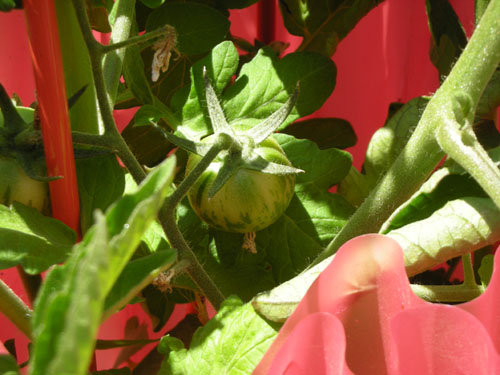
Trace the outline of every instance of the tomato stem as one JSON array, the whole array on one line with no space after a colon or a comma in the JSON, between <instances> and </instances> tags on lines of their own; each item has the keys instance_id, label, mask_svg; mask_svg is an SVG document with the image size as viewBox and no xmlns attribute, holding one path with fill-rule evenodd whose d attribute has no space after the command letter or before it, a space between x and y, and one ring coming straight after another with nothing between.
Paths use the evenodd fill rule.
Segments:
<instances>
[{"instance_id":1,"label":"tomato stem","mask_svg":"<svg viewBox=\"0 0 500 375\"><path fill-rule=\"evenodd\" d=\"M11 288L0 279L0 311L22 332L29 338L32 338L31 325L31 318L32 312L26 304L13 292Z\"/></svg>"},{"instance_id":2,"label":"tomato stem","mask_svg":"<svg viewBox=\"0 0 500 375\"><path fill-rule=\"evenodd\" d=\"M208 299L217 311L224 299L224 296L203 268L199 262L182 235L176 223L175 213L177 206L185 196L189 190L222 150L229 149L232 145L234 141L223 132L218 137L214 144L193 169L189 175L181 182L177 188L167 200L164 206L160 212L160 221L170 243L179 252L179 261L185 260L189 260L189 266L186 267L186 271L198 287Z\"/></svg>"},{"instance_id":3,"label":"tomato stem","mask_svg":"<svg viewBox=\"0 0 500 375\"><path fill-rule=\"evenodd\" d=\"M389 170L344 227L312 263L315 264L335 253L341 245L350 239L362 234L377 232L393 211L408 199L424 182L443 158L444 153L437 141L437 133L442 125L448 126L459 121L460 111L466 111L462 114L474 113L483 92L500 60L500 1L491 1L473 35L445 81L429 102L414 132L404 148ZM470 157L461 153L453 158L463 160ZM457 96L457 92L466 93L466 98L463 94Z\"/></svg>"},{"instance_id":4,"label":"tomato stem","mask_svg":"<svg viewBox=\"0 0 500 375\"><path fill-rule=\"evenodd\" d=\"M170 33L172 29L168 27L163 27L158 29L148 32L142 35L138 35L119 42L114 43L107 45L100 45L101 51L105 54L118 49L146 42L153 39L165 36Z\"/></svg>"}]
</instances>

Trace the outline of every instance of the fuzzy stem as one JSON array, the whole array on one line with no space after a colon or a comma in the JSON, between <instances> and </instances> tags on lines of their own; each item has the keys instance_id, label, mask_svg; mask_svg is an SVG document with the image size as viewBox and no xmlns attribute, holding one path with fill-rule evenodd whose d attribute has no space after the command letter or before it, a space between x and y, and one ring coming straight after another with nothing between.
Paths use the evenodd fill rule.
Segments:
<instances>
[{"instance_id":1,"label":"fuzzy stem","mask_svg":"<svg viewBox=\"0 0 500 375\"><path fill-rule=\"evenodd\" d=\"M430 302L451 303L464 302L469 301L481 295L485 291L484 287L475 284L475 285L418 285L412 284L411 287L413 292L419 297Z\"/></svg>"},{"instance_id":2,"label":"fuzzy stem","mask_svg":"<svg viewBox=\"0 0 500 375\"><path fill-rule=\"evenodd\" d=\"M104 136L110 137L118 155L129 171L134 179L138 184L144 179L146 175L144 170L135 157L121 135L117 130L112 111L112 106L108 98L102 65L103 52L102 51L102 45L96 41L92 34L85 8L85 4L80 0L73 0L73 2L79 23L86 43L89 50L96 89L97 97L101 115L104 125Z\"/></svg>"},{"instance_id":3,"label":"fuzzy stem","mask_svg":"<svg viewBox=\"0 0 500 375\"><path fill-rule=\"evenodd\" d=\"M220 134L218 140L185 179L181 183L178 187L167 200L163 208L160 212L160 221L171 245L178 251L179 257L179 261L187 260L190 265L186 267L186 271L200 290L208 299L217 311L224 299L224 296L214 283L198 261L195 255L185 240L176 224L175 211L177 206L201 175L215 158L221 150L228 149L231 145L231 143L225 134Z\"/></svg>"},{"instance_id":4,"label":"fuzzy stem","mask_svg":"<svg viewBox=\"0 0 500 375\"><path fill-rule=\"evenodd\" d=\"M144 34L131 37L125 40L108 45L102 45L102 52L105 54L118 49L123 48L137 44L143 43L155 38L161 37L169 33L170 29L166 27L163 27Z\"/></svg>"},{"instance_id":5,"label":"fuzzy stem","mask_svg":"<svg viewBox=\"0 0 500 375\"><path fill-rule=\"evenodd\" d=\"M0 311L22 332L29 338L31 339L32 335L31 328L31 321L32 311L28 307L10 288L7 284L0 280Z\"/></svg>"},{"instance_id":6,"label":"fuzzy stem","mask_svg":"<svg viewBox=\"0 0 500 375\"><path fill-rule=\"evenodd\" d=\"M447 78L428 104L414 133L389 170L347 223L312 264L316 264L336 252L340 246L350 239L365 233L378 232L381 226L394 210L407 200L424 182L442 159L444 154L436 140L436 133L442 124L459 120L456 115L456 106L460 107L461 96L456 97L458 92L466 93L470 113L474 113L482 93L500 60L500 1L491 1L468 44Z\"/></svg>"},{"instance_id":7,"label":"fuzzy stem","mask_svg":"<svg viewBox=\"0 0 500 375\"><path fill-rule=\"evenodd\" d=\"M464 280L462 285L469 288L473 288L477 287L477 285L475 279L474 271L472 263L471 254L470 253L462 255L462 263L464 274Z\"/></svg>"},{"instance_id":8,"label":"fuzzy stem","mask_svg":"<svg viewBox=\"0 0 500 375\"><path fill-rule=\"evenodd\" d=\"M128 40L133 26L135 11L135 0L117 0L119 1L113 6L116 7L115 20L114 24L112 26L112 31L110 39L110 45L120 44ZM103 61L103 73L109 101L111 106L113 107L118 89L120 77L122 73L122 66L125 55L125 49L115 49L109 53L106 54ZM103 48L101 52L105 52Z\"/></svg>"},{"instance_id":9,"label":"fuzzy stem","mask_svg":"<svg viewBox=\"0 0 500 375\"><path fill-rule=\"evenodd\" d=\"M472 129L468 126L462 129L458 129L457 126L450 124L443 124L437 133L437 138L440 145L444 151L467 171L480 185L491 198L496 205L500 208L500 171L498 168L478 141Z\"/></svg>"}]
</instances>

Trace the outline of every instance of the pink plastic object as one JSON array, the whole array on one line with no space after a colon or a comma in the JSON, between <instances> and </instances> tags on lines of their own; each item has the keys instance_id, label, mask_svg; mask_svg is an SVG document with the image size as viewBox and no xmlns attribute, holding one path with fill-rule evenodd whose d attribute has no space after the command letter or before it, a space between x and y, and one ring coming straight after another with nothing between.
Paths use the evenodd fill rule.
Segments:
<instances>
[{"instance_id":1,"label":"pink plastic object","mask_svg":"<svg viewBox=\"0 0 500 375\"><path fill-rule=\"evenodd\" d=\"M402 250L395 241L385 236L372 234L358 237L343 245L331 263L313 284L295 311L285 324L253 374L258 375L300 374L333 375L349 373L379 375L420 374L496 374L500 369L500 339L498 323L500 319L500 257L497 252L495 260L495 272L487 291L475 300L461 305L437 305L425 302L412 293L405 271ZM332 331L329 338L314 327Z\"/></svg>"},{"instance_id":2,"label":"pink plastic object","mask_svg":"<svg viewBox=\"0 0 500 375\"><path fill-rule=\"evenodd\" d=\"M79 202L69 118L63 68L57 26L57 22L54 4L53 0L24 0L24 6L30 42L30 47L35 77L38 102L47 167L49 176L63 176L59 179L49 183L53 217L60 220L79 233Z\"/></svg>"}]
</instances>

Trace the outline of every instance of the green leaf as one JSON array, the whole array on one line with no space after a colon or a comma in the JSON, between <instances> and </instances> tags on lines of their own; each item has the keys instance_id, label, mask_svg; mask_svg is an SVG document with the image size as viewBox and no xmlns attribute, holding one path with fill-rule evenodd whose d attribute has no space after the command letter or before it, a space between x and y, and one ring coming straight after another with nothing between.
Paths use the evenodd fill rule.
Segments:
<instances>
[{"instance_id":1,"label":"green leaf","mask_svg":"<svg viewBox=\"0 0 500 375\"><path fill-rule=\"evenodd\" d=\"M74 231L61 222L52 218L43 215L33 208L14 202L11 208L0 205L0 269L5 269L20 264L28 274L37 274L44 271L51 266L65 260L76 240L76 235Z\"/></svg>"},{"instance_id":2,"label":"green leaf","mask_svg":"<svg viewBox=\"0 0 500 375\"><path fill-rule=\"evenodd\" d=\"M231 126L243 131L255 126L283 106L295 89L297 82L300 82L300 93L295 107L280 128L284 128L294 120L312 113L319 108L330 95L335 85L336 67L330 59L315 53L293 53L280 60L275 55L269 48L261 49L251 61L243 65L236 81L225 90L223 89L230 83L238 65L238 55L233 43L223 42L213 49L211 54L194 64L191 70L191 88L188 93L187 87L175 95L172 101L172 105L182 125L176 129L186 137L192 139L198 139L213 132L206 109L203 103L205 99L202 70L206 66L209 77L221 102L226 119Z\"/></svg>"},{"instance_id":3,"label":"green leaf","mask_svg":"<svg viewBox=\"0 0 500 375\"><path fill-rule=\"evenodd\" d=\"M337 193L346 199L349 203L355 207L359 207L369 194L371 186L366 176L358 171L355 166L351 166L350 170L348 174L341 182L338 186Z\"/></svg>"},{"instance_id":4,"label":"green leaf","mask_svg":"<svg viewBox=\"0 0 500 375\"><path fill-rule=\"evenodd\" d=\"M135 126L135 117L123 131L122 135L125 140L140 163L152 167L158 164L165 159L165 157L175 146L168 142L159 129L153 125L147 125ZM159 120L163 112L156 107L144 105L139 110L136 115L138 120L142 123L154 119Z\"/></svg>"},{"instance_id":5,"label":"green leaf","mask_svg":"<svg viewBox=\"0 0 500 375\"><path fill-rule=\"evenodd\" d=\"M131 46L127 47L123 64L123 72L125 83L140 104L153 104L154 100L153 94L150 86L150 82L146 76L144 66L138 45Z\"/></svg>"},{"instance_id":6,"label":"green leaf","mask_svg":"<svg viewBox=\"0 0 500 375\"><path fill-rule=\"evenodd\" d=\"M288 134L301 139L308 139L316 143L320 149L335 148L343 149L354 146L356 144L357 138L353 128L348 121L338 118L315 118L296 122L295 122L284 129L283 133Z\"/></svg>"},{"instance_id":7,"label":"green leaf","mask_svg":"<svg viewBox=\"0 0 500 375\"><path fill-rule=\"evenodd\" d=\"M208 51L224 39L229 30L229 22L226 17L213 8L194 2L175 2L173 3L168 3L152 12L149 17L146 24L146 30L150 31L165 25L169 25L175 28L177 35L177 43L176 48L182 53L188 55L197 55Z\"/></svg>"},{"instance_id":8,"label":"green leaf","mask_svg":"<svg viewBox=\"0 0 500 375\"><path fill-rule=\"evenodd\" d=\"M497 107L500 106L500 64L493 74L481 97L476 110L476 116L483 118L487 118L495 120L496 112Z\"/></svg>"},{"instance_id":9,"label":"green leaf","mask_svg":"<svg viewBox=\"0 0 500 375\"><path fill-rule=\"evenodd\" d=\"M222 3L229 9L241 9L246 8L253 4L254 4L259 0L222 0Z\"/></svg>"},{"instance_id":10,"label":"green leaf","mask_svg":"<svg viewBox=\"0 0 500 375\"><path fill-rule=\"evenodd\" d=\"M403 249L405 260L406 270L409 276L415 275L456 256L470 252L496 242L500 240L500 211L489 198L471 197L464 198L450 201L426 219L414 222L398 229L390 231L386 234L397 241Z\"/></svg>"},{"instance_id":11,"label":"green leaf","mask_svg":"<svg viewBox=\"0 0 500 375\"><path fill-rule=\"evenodd\" d=\"M4 353L0 353L0 375L18 375L20 374L20 370L15 359L15 358L8 354Z\"/></svg>"},{"instance_id":12,"label":"green leaf","mask_svg":"<svg viewBox=\"0 0 500 375\"><path fill-rule=\"evenodd\" d=\"M226 117L231 125L239 128L246 129L252 127L280 108L287 100L295 89L297 83L300 82L300 92L295 107L280 128L284 128L294 120L312 113L321 107L326 100L331 94L335 86L336 68L333 62L328 58L316 53L307 52L287 54L283 59L277 59L273 51L267 48L260 50L253 59L242 67L239 76L231 87L227 89L222 97Z\"/></svg>"},{"instance_id":13,"label":"green leaf","mask_svg":"<svg viewBox=\"0 0 500 375\"><path fill-rule=\"evenodd\" d=\"M448 159L443 165L443 167L437 170L404 204L397 208L380 229L380 233L386 233L391 230L399 228L409 223L427 218L435 211L445 205L448 201L465 197L486 197L487 195L475 180L469 175L465 171L462 167L452 160ZM500 147L488 150L488 153L497 166L500 165Z\"/></svg>"},{"instance_id":14,"label":"green leaf","mask_svg":"<svg viewBox=\"0 0 500 375\"><path fill-rule=\"evenodd\" d=\"M206 325L195 332L189 350L184 349L180 340L167 336L163 338L159 346L159 351L167 355L162 365L159 375L170 375L193 374L201 375L222 374L233 375L250 374L256 366L276 336L277 329L264 320L255 312L250 304L244 304L236 297L229 297L223 304L216 316L209 321Z\"/></svg>"},{"instance_id":15,"label":"green leaf","mask_svg":"<svg viewBox=\"0 0 500 375\"><path fill-rule=\"evenodd\" d=\"M83 93L69 110L71 130L95 134L99 134L97 103L96 94L90 58L86 44L72 3L65 0L56 0L54 2L56 9L58 23L57 24L60 43L60 50L62 55L66 90L68 97L72 97L76 93L83 87L86 87ZM87 1L88 9L88 14L94 24L93 26L100 24L103 31L106 25L110 32L106 9L102 7L103 5L94 1L91 8L88 0Z\"/></svg>"},{"instance_id":16,"label":"green leaf","mask_svg":"<svg viewBox=\"0 0 500 375\"><path fill-rule=\"evenodd\" d=\"M305 1L301 0L281 0L279 3L285 26L291 34L304 37L302 42L298 49L301 51L305 50L319 52L327 56L332 56L335 51L338 44L356 25L360 19L364 17L368 12L379 4L382 0L342 0L333 2L328 0Z\"/></svg>"},{"instance_id":17,"label":"green leaf","mask_svg":"<svg viewBox=\"0 0 500 375\"><path fill-rule=\"evenodd\" d=\"M441 82L449 73L452 66L459 56L467 43L467 37L458 17L448 0L426 0L426 8L429 26L431 33L431 40L430 57L432 62L438 70Z\"/></svg>"},{"instance_id":18,"label":"green leaf","mask_svg":"<svg viewBox=\"0 0 500 375\"><path fill-rule=\"evenodd\" d=\"M163 4L166 1L164 0L140 0L140 2L147 6L151 8L156 8Z\"/></svg>"},{"instance_id":19,"label":"green leaf","mask_svg":"<svg viewBox=\"0 0 500 375\"><path fill-rule=\"evenodd\" d=\"M273 289L262 293L254 297L251 302L256 311L267 319L274 322L283 323L293 312L306 293L309 288L319 275L331 262L331 256L318 264L308 269L294 278L279 285Z\"/></svg>"},{"instance_id":20,"label":"green leaf","mask_svg":"<svg viewBox=\"0 0 500 375\"><path fill-rule=\"evenodd\" d=\"M106 298L140 241L142 236L153 221L170 189L175 167L175 158L170 158L153 170L135 192L122 198L108 209L105 216L96 213L96 223L86 234L81 242L74 248L71 256L64 265L54 267L47 277L39 294L33 317L33 328L34 344L31 361L30 374L87 374Z\"/></svg>"},{"instance_id":21,"label":"green leaf","mask_svg":"<svg viewBox=\"0 0 500 375\"><path fill-rule=\"evenodd\" d=\"M371 183L375 184L379 179L387 171L398 156L412 134L430 98L423 97L419 97L411 100L389 117L384 127L377 130L371 139L367 149L365 161L363 167Z\"/></svg>"},{"instance_id":22,"label":"green leaf","mask_svg":"<svg viewBox=\"0 0 500 375\"><path fill-rule=\"evenodd\" d=\"M203 67L207 67L207 73L217 94L220 94L224 88L228 85L238 66L238 53L232 42L222 42L214 48L208 56L195 63L191 69L191 87L186 86L173 96L172 103L172 107L179 119L180 126L176 129L187 138L193 140L199 139L204 135L212 133L211 128L203 101L205 100L203 73Z\"/></svg>"},{"instance_id":23,"label":"green leaf","mask_svg":"<svg viewBox=\"0 0 500 375\"><path fill-rule=\"evenodd\" d=\"M127 303L145 287L149 284L164 270L170 267L176 259L176 252L172 249L159 251L150 255L133 260L128 263L113 286L106 299L104 308L106 312L104 316L109 316L117 311Z\"/></svg>"},{"instance_id":24,"label":"green leaf","mask_svg":"<svg viewBox=\"0 0 500 375\"><path fill-rule=\"evenodd\" d=\"M494 261L494 256L491 254L487 254L489 255L484 256L481 261L481 264L478 271L481 281L482 285L486 286L489 285L490 280L493 273Z\"/></svg>"},{"instance_id":25,"label":"green leaf","mask_svg":"<svg viewBox=\"0 0 500 375\"><path fill-rule=\"evenodd\" d=\"M125 184L124 171L118 162L114 154L108 154L94 157L76 160L77 175L80 201L80 215L82 232L85 233L93 223L95 210L98 209L104 211L123 194Z\"/></svg>"},{"instance_id":26,"label":"green leaf","mask_svg":"<svg viewBox=\"0 0 500 375\"><path fill-rule=\"evenodd\" d=\"M16 2L13 0L0 0L0 11L5 12L11 11L11 10L16 8Z\"/></svg>"}]
</instances>

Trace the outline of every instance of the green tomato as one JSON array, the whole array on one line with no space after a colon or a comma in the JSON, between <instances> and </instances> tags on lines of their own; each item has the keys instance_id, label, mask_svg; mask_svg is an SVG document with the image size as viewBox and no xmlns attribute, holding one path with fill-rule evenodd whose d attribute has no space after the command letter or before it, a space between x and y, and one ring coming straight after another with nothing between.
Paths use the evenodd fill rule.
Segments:
<instances>
[{"instance_id":1,"label":"green tomato","mask_svg":"<svg viewBox=\"0 0 500 375\"><path fill-rule=\"evenodd\" d=\"M209 198L208 193L221 167L224 155L220 155L211 163L209 167L201 176L187 194L191 205L200 218L214 228L228 232L249 233L261 230L272 224L284 213L290 202L294 193L295 175L280 175L268 174L253 170L240 168L223 186L213 197ZM257 147L253 151L269 162L292 166L279 144L270 136ZM187 161L186 176L196 166L201 159L199 155L191 154ZM213 136L209 136L204 141L210 141Z\"/></svg>"},{"instance_id":2,"label":"green tomato","mask_svg":"<svg viewBox=\"0 0 500 375\"><path fill-rule=\"evenodd\" d=\"M9 205L15 200L25 205L30 206L41 212L48 208L48 188L47 183L41 182L30 178L21 167L15 159L7 157L0 156L0 204Z\"/></svg>"}]
</instances>

